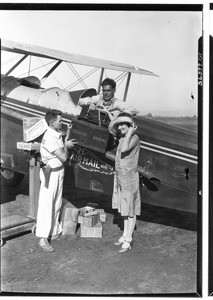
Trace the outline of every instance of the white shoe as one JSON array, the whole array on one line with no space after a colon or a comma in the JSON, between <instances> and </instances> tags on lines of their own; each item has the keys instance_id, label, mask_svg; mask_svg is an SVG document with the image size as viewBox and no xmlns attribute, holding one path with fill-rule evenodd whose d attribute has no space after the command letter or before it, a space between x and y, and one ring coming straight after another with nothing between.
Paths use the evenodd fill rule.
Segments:
<instances>
[{"instance_id":1,"label":"white shoe","mask_svg":"<svg viewBox=\"0 0 213 300\"><path fill-rule=\"evenodd\" d=\"M123 236L121 236L118 241L113 244L117 246L118 246L124 243L125 239L125 237Z\"/></svg>"},{"instance_id":2,"label":"white shoe","mask_svg":"<svg viewBox=\"0 0 213 300\"><path fill-rule=\"evenodd\" d=\"M47 238L41 238L39 242L39 245L44 251L49 252L53 252L56 250L49 244L51 243L49 243Z\"/></svg>"},{"instance_id":3,"label":"white shoe","mask_svg":"<svg viewBox=\"0 0 213 300\"><path fill-rule=\"evenodd\" d=\"M132 245L132 241L125 241L122 245L121 250L120 248L119 253L123 253L126 252L131 249Z\"/></svg>"}]
</instances>

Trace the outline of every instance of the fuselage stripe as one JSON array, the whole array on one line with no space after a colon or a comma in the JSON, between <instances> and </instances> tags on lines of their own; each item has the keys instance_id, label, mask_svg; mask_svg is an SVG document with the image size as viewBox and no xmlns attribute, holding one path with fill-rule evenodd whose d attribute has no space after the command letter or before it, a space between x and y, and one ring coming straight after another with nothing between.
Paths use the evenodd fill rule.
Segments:
<instances>
[{"instance_id":1,"label":"fuselage stripe","mask_svg":"<svg viewBox=\"0 0 213 300\"><path fill-rule=\"evenodd\" d=\"M18 105L11 106L10 104L4 103L3 106L13 109L17 110L15 111L23 112L31 114L38 116L42 116L42 118L45 114L46 113L39 112L36 110L28 108L24 109L23 110L22 106Z\"/></svg>"},{"instance_id":2,"label":"fuselage stripe","mask_svg":"<svg viewBox=\"0 0 213 300\"><path fill-rule=\"evenodd\" d=\"M197 159L197 157L193 155L188 154L180 151L171 149L172 148L167 148L162 146L150 143L144 141L140 141L140 142L143 147L143 144L147 146L158 148L162 150L169 151L177 154L186 156L193 159Z\"/></svg>"},{"instance_id":3,"label":"fuselage stripe","mask_svg":"<svg viewBox=\"0 0 213 300\"><path fill-rule=\"evenodd\" d=\"M159 150L144 146L140 146L141 148L154 152L166 155L166 156L170 156L176 158L186 161L196 164L199 163L195 160L192 160L182 156L180 156L166 152L161 151Z\"/></svg>"},{"instance_id":4,"label":"fuselage stripe","mask_svg":"<svg viewBox=\"0 0 213 300\"><path fill-rule=\"evenodd\" d=\"M37 110L31 108L27 108L27 106L24 110L22 105L14 104L11 105L11 102L7 103L4 101L2 105L3 106L7 107L8 108L14 109L19 112L23 112L31 114L34 116L37 115L35 116L43 117L45 116L45 112L41 112ZM68 119L63 118L64 121L66 122L70 122L70 120Z\"/></svg>"},{"instance_id":5,"label":"fuselage stripe","mask_svg":"<svg viewBox=\"0 0 213 300\"><path fill-rule=\"evenodd\" d=\"M142 141L141 140L141 145L140 147L144 149L150 150L150 151L158 153L177 158L190 162L197 164L197 157L192 155L168 148ZM2 106L8 107L9 108L17 110L15 111L23 112L41 117L44 117L45 113L46 112L41 112L35 109L22 106L23 105L16 104L9 102L3 101ZM68 119L62 119L66 122L64 123L68 123L71 121ZM162 151L159 150L154 148L158 148L162 150ZM193 159L188 159L191 158ZM179 157L178 155L179 153Z\"/></svg>"}]
</instances>

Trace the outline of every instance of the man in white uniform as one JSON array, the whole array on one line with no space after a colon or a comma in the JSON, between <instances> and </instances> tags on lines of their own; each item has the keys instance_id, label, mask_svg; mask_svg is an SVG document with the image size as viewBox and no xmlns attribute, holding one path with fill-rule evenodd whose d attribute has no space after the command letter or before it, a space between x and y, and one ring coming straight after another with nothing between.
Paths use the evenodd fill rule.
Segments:
<instances>
[{"instance_id":1,"label":"man in white uniform","mask_svg":"<svg viewBox=\"0 0 213 300\"><path fill-rule=\"evenodd\" d=\"M103 108L110 112L114 118L115 117L119 114L119 113L124 112L131 114L133 116L139 114L139 111L125 102L114 97L114 95L116 91L116 83L113 79L107 78L101 83L103 94L95 96L82 98L80 99L78 104L81 106L86 105L90 105L90 109L94 109L97 107Z\"/></svg>"},{"instance_id":2,"label":"man in white uniform","mask_svg":"<svg viewBox=\"0 0 213 300\"><path fill-rule=\"evenodd\" d=\"M59 223L59 216L62 203L62 197L64 174L64 168L63 163L65 163L68 157L68 149L72 148L77 143L72 140L67 140L71 126L68 127L67 135L63 143L61 130L62 128L62 112L58 110L51 110L46 113L45 119L48 125L48 128L43 137L40 150L41 154L41 159L44 165L40 171L40 178L41 182L40 189L38 206L36 230L36 236L40 238L39 244L42 249L49 252L53 252L54 248L50 245L49 240L57 236L62 230L62 229Z\"/></svg>"}]
</instances>

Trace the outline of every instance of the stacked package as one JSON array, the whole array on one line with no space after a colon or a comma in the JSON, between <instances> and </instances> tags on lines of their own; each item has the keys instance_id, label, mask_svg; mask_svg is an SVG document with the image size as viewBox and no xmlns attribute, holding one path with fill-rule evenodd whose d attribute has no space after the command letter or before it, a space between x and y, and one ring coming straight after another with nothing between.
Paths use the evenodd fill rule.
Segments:
<instances>
[{"instance_id":1,"label":"stacked package","mask_svg":"<svg viewBox=\"0 0 213 300\"><path fill-rule=\"evenodd\" d=\"M63 197L62 202L62 204L60 220L62 225L62 235L75 235L76 233L78 218L79 213L79 209L77 208L71 203L65 199Z\"/></svg>"},{"instance_id":2,"label":"stacked package","mask_svg":"<svg viewBox=\"0 0 213 300\"><path fill-rule=\"evenodd\" d=\"M76 235L77 223L81 224L80 225L80 235L81 237L85 237L102 238L102 222L106 222L106 214L103 209L96 209L92 207L88 206L79 209L74 206L70 202L63 198L61 218L60 218L62 225L63 228L62 235Z\"/></svg>"},{"instance_id":3,"label":"stacked package","mask_svg":"<svg viewBox=\"0 0 213 300\"><path fill-rule=\"evenodd\" d=\"M106 222L106 215L103 209L96 209L92 207L86 206L87 207L80 208L79 213L78 219L78 223L80 223L81 227L80 237L85 237L102 238L102 222Z\"/></svg>"}]
</instances>

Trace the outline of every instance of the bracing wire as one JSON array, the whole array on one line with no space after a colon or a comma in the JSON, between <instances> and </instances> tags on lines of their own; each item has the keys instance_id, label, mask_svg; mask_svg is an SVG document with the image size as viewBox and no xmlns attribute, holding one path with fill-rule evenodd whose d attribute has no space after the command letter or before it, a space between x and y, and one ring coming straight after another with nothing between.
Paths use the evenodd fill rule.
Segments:
<instances>
[{"instance_id":1,"label":"bracing wire","mask_svg":"<svg viewBox=\"0 0 213 300\"><path fill-rule=\"evenodd\" d=\"M84 82L81 77L72 65L73 64L67 63L68 66L76 77L78 79L79 83L81 83L86 90L88 88Z\"/></svg>"},{"instance_id":2,"label":"bracing wire","mask_svg":"<svg viewBox=\"0 0 213 300\"><path fill-rule=\"evenodd\" d=\"M47 70L48 71L50 70L48 69L47 66L48 65L51 63L44 64L40 58L38 56L38 58L40 62L43 66L41 67L45 67ZM63 90L64 88L64 87L56 77L52 74L52 76L57 82L61 87ZM45 82L46 81L48 77L46 78L44 78L42 82ZM55 63L55 61L52 61L51 64Z\"/></svg>"},{"instance_id":3,"label":"bracing wire","mask_svg":"<svg viewBox=\"0 0 213 300\"><path fill-rule=\"evenodd\" d=\"M122 78L126 76L126 72L124 72L122 73L115 78L116 81L119 81L121 77Z\"/></svg>"},{"instance_id":4,"label":"bracing wire","mask_svg":"<svg viewBox=\"0 0 213 300\"><path fill-rule=\"evenodd\" d=\"M62 89L69 90L74 87L78 84L80 83L84 86L83 87L87 89L88 88L84 81L84 80L90 76L95 72L101 68L97 67L96 67L92 70L91 70L82 76L80 76L71 63L67 63L68 66L73 73L77 79L78 80L76 80L65 88L56 77L52 74L53 77L58 83L61 87ZM50 62L44 63L43 62L40 57L36 58L40 61L41 66L31 69L32 61L31 57L30 55L29 66L28 71L23 73L19 75L20 77L26 75L27 73L29 77L31 73L44 67L48 72L50 68L46 67L56 62L54 60ZM120 86L126 77L128 73L124 72L122 74L118 75L115 79L115 80L118 84L118 87L121 87ZM4 62L4 65L16 60L21 56L16 56ZM105 76L107 79L107 71L106 69L104 70ZM43 78L42 82L46 81L47 78Z\"/></svg>"},{"instance_id":5,"label":"bracing wire","mask_svg":"<svg viewBox=\"0 0 213 300\"><path fill-rule=\"evenodd\" d=\"M97 68L95 69L94 70L89 72L83 76L82 77L83 81L84 80L94 73L95 72L97 71ZM66 89L70 89L77 85L78 83L79 85L79 80L76 80L76 81L69 85Z\"/></svg>"},{"instance_id":6,"label":"bracing wire","mask_svg":"<svg viewBox=\"0 0 213 300\"><path fill-rule=\"evenodd\" d=\"M40 58L39 57L37 58L39 61L41 65L42 63L42 66L36 67L32 69L31 68L31 72L38 70L44 67L44 69L45 67L48 72L50 70L46 67L49 65L53 65L52 64L56 62L54 61L49 62L45 64L44 64ZM61 87L63 90L64 88L63 86L56 77L52 74L52 76L57 82ZM19 77L21 77L27 74L28 74L29 71L25 72L19 75ZM41 82L45 82L47 78L46 78Z\"/></svg>"},{"instance_id":7,"label":"bracing wire","mask_svg":"<svg viewBox=\"0 0 213 300\"><path fill-rule=\"evenodd\" d=\"M124 72L123 73L118 75L114 80L116 81L117 84L118 82L118 86L116 87L120 88L119 87L122 83L125 78L126 78L127 74L128 73ZM105 78L109 77L107 75L106 69L104 70L105 76Z\"/></svg>"},{"instance_id":8,"label":"bracing wire","mask_svg":"<svg viewBox=\"0 0 213 300\"><path fill-rule=\"evenodd\" d=\"M41 62L43 65L35 68L31 69L31 72L35 71L42 68L47 66L48 65L53 64L53 62L50 62L46 64L44 64ZM28 72L29 71L25 72L19 75L20 77L28 73ZM47 70L49 69L47 68L46 68Z\"/></svg>"},{"instance_id":9,"label":"bracing wire","mask_svg":"<svg viewBox=\"0 0 213 300\"><path fill-rule=\"evenodd\" d=\"M128 73L124 72L123 73L116 77L115 81L118 82L119 82L118 87L120 87L120 86L124 80L126 78L127 74Z\"/></svg>"},{"instance_id":10,"label":"bracing wire","mask_svg":"<svg viewBox=\"0 0 213 300\"><path fill-rule=\"evenodd\" d=\"M98 67L94 68L95 69L91 70L82 76L81 77L82 82L84 80L90 76L98 70L101 68L96 68ZM78 79L71 84L64 89L68 90L72 88L78 84L79 84L79 79Z\"/></svg>"},{"instance_id":11,"label":"bracing wire","mask_svg":"<svg viewBox=\"0 0 213 300\"><path fill-rule=\"evenodd\" d=\"M21 57L18 55L17 56L9 59L3 62L2 60L1 64L2 62L2 66L7 65L7 64L17 60Z\"/></svg>"}]
</instances>

